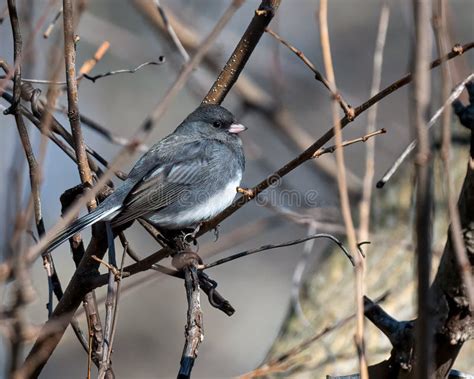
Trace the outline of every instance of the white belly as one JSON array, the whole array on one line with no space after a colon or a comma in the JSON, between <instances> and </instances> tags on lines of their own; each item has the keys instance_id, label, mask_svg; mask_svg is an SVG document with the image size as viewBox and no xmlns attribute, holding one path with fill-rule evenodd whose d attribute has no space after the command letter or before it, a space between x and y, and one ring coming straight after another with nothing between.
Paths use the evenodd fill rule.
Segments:
<instances>
[{"instance_id":1,"label":"white belly","mask_svg":"<svg viewBox=\"0 0 474 379\"><path fill-rule=\"evenodd\" d=\"M195 226L201 222L209 219L215 216L231 204L236 194L236 189L240 184L242 175L239 175L236 179L227 185L224 189L209 197L204 198L201 202L173 215L165 215L164 212L158 212L149 218L151 222L155 223L165 228L174 229L178 229L182 227Z\"/></svg>"}]
</instances>

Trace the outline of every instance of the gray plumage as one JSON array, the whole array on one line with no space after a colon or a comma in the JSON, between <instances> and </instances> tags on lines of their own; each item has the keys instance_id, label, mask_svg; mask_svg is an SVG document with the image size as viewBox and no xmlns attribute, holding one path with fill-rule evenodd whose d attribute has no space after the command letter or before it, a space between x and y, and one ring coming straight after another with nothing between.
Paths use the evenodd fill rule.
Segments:
<instances>
[{"instance_id":1,"label":"gray plumage","mask_svg":"<svg viewBox=\"0 0 474 379\"><path fill-rule=\"evenodd\" d=\"M245 162L241 140L237 133L247 129L236 123L233 114L221 106L213 105L199 106L177 127L175 131L151 147L137 162L124 182L92 212L80 218L59 233L52 241L48 248L52 250L74 234L99 221L110 221L113 228L119 226L139 218L144 218L161 229L182 229L196 226L219 213L231 203L236 193L236 188L239 184L245 167Z\"/></svg>"}]
</instances>

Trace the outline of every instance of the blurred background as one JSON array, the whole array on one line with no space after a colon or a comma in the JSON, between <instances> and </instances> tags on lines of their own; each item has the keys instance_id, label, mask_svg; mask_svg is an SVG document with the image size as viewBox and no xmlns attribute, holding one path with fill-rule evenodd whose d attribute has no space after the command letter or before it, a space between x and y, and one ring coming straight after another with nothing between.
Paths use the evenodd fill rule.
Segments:
<instances>
[{"instance_id":1,"label":"blurred background","mask_svg":"<svg viewBox=\"0 0 474 379\"><path fill-rule=\"evenodd\" d=\"M133 74L115 75L92 82L82 80L79 93L80 111L119 136L130 137L162 97L176 77L184 60L164 33L160 33L145 10L151 0L89 0L78 24L77 66L90 58L104 41L110 41L110 48L91 74L132 67L165 56L164 65L145 67ZM317 276L319 268L324 267L326 243L317 241L312 245L300 245L257 254L209 270L208 274L220 284L218 288L237 311L231 318L210 306L203 296L205 336L193 374L200 378L224 378L237 376L255 368L264 360L288 314L295 271L305 247L312 253L304 271ZM249 128L243 137L248 164L242 185L252 186L293 158L331 127L330 96L299 59L265 33L244 70L245 77L276 105L288 110L290 130L301 132L298 146L261 113L244 106L240 95L233 90L223 103ZM308 161L266 194L278 202L252 202L220 225L218 241L210 235L200 239L200 253L207 261L253 247L303 237L308 233L330 231L340 235L341 227L333 157L327 157L324 169ZM119 378L175 377L182 350L186 317L186 301L183 281L148 271L124 281L114 352L112 358L114 370ZM329 27L337 85L347 102L355 107L369 98L377 26L382 2L369 0L334 0L329 2ZM17 1L24 25L24 44L31 44L23 76L48 79L50 55L54 47L62 49L62 27L59 21L48 40L41 36L58 9L58 1ZM270 27L301 51L323 72L319 35L315 15L319 2L307 0L283 1ZM376 138L376 181L410 139L408 103L409 89L403 88L379 103L377 128L386 128L388 133ZM382 75L382 88L409 71L413 20L411 1L390 1L390 15ZM79 183L77 168L57 147L50 142L44 168L44 180L41 193L46 227L54 225L60 214L59 195ZM12 117L0 116L0 171L4 179L0 189L0 215L8 213L14 173L20 171L23 184L23 205L30 191L24 156ZM168 134L199 104L218 73L202 63L146 142L149 146ZM199 42L211 30L230 2L214 0L175 0L162 2ZM87 358L69 329L42 374L43 378L85 377ZM244 3L221 34L211 51L213 61L221 67L232 52L260 2L248 0ZM472 0L454 0L449 2L450 31L453 43L472 42L474 35ZM28 319L41 324L47 315L47 279L40 261L33 267L33 279L38 300L28 307ZM357 144L345 150L353 200L358 198L365 165L365 145ZM139 227L133 226L126 233L135 250L145 257L157 250L156 243ZM85 141L110 161L121 148L84 126ZM65 244L53 253L64 288L74 270L69 247ZM13 62L11 29L7 17L0 26L0 58ZM472 71L474 55L470 52L456 60L455 82L460 81ZM344 130L344 140L365 135L367 119L363 114ZM311 296L323 295L329 299L343 290L328 279ZM296 203L279 196L282 189L296 191L302 199L309 190L316 195L309 201ZM8 219L2 216L0 220L0 243L4 246L8 238ZM433 73L433 110L439 102L439 71ZM289 211L317 221L309 226L307 222L297 223L288 216ZM341 317L351 312L353 295L347 295L339 300L347 303L348 313L340 312ZM384 202L387 191L375 190L374 202ZM7 362L8 352L4 343L0 347L0 362ZM325 325L324 319L305 327L312 332ZM384 249L369 250L369 256L380 259ZM38 130L31 128L32 141L39 142ZM58 114L58 120L68 128L67 118ZM1 290L5 302L9 298L7 286ZM323 377L307 371L300 377ZM356 368L350 365L339 370L349 373ZM43 16L46 20L38 30L33 30ZM366 274L376 278L380 273L375 269ZM4 11L6 1L0 0L0 11ZM411 275L413 266L407 263L406 269ZM99 299L106 293L101 289L97 291ZM411 318L413 313L396 316ZM65 95L59 103L67 104ZM391 196L398 199L396 190Z\"/></svg>"}]
</instances>

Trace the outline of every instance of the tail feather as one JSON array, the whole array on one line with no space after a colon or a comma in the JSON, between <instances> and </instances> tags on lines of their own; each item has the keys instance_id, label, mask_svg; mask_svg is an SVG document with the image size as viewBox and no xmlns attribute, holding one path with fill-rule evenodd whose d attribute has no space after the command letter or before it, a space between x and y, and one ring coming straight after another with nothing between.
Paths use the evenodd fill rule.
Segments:
<instances>
[{"instance_id":1,"label":"tail feather","mask_svg":"<svg viewBox=\"0 0 474 379\"><path fill-rule=\"evenodd\" d=\"M70 225L61 231L50 243L48 247L49 252L53 250L75 234L81 231L91 225L99 221L106 219L112 215L120 209L120 206L119 206L104 210L99 208L92 212L80 218L75 221Z\"/></svg>"}]
</instances>

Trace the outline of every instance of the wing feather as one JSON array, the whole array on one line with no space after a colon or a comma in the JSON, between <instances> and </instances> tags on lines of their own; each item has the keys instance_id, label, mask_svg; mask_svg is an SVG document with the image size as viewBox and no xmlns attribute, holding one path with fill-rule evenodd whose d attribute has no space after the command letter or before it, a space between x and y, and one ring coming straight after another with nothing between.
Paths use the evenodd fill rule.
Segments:
<instances>
[{"instance_id":1,"label":"wing feather","mask_svg":"<svg viewBox=\"0 0 474 379\"><path fill-rule=\"evenodd\" d=\"M217 159L210 155L206 156L205 150L196 148L196 143L193 143L193 154L186 159L182 159L176 162L161 165L160 167L156 167L136 185L125 200L123 210L113 221L114 225L120 225L155 212L177 201L189 190L205 180L209 171L218 164Z\"/></svg>"}]
</instances>

